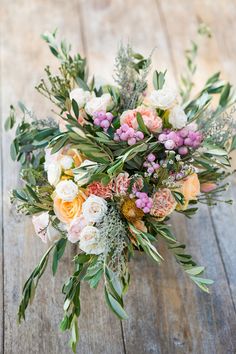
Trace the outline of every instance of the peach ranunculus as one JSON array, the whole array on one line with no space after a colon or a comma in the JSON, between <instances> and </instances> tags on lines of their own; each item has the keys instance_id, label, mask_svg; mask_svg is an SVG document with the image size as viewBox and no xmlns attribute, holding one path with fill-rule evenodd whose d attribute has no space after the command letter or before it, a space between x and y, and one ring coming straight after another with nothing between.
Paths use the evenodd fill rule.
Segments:
<instances>
[{"instance_id":1,"label":"peach ranunculus","mask_svg":"<svg viewBox=\"0 0 236 354\"><path fill-rule=\"evenodd\" d=\"M163 188L154 193L152 197L153 201L153 206L150 212L151 215L156 217L162 219L169 215L175 208L177 204L176 201L171 192L169 188Z\"/></svg>"},{"instance_id":2,"label":"peach ranunculus","mask_svg":"<svg viewBox=\"0 0 236 354\"><path fill-rule=\"evenodd\" d=\"M139 107L133 110L128 110L124 112L123 113L120 118L120 123L122 124L126 124L136 130L138 129L137 115L138 111L141 115L146 126L150 131L151 132L155 133L160 131L162 127L162 119L156 114L155 110L142 106Z\"/></svg>"},{"instance_id":3,"label":"peach ranunculus","mask_svg":"<svg viewBox=\"0 0 236 354\"><path fill-rule=\"evenodd\" d=\"M184 195L185 202L189 202L191 200L196 200L197 197L200 193L200 184L197 173L193 173L185 178L179 182L180 188L177 190Z\"/></svg>"},{"instance_id":4,"label":"peach ranunculus","mask_svg":"<svg viewBox=\"0 0 236 354\"><path fill-rule=\"evenodd\" d=\"M71 201L64 201L60 198L56 196L54 199L54 211L58 219L64 223L69 224L74 218L79 217L82 211L82 206L87 197L85 193L84 192L80 190L77 196Z\"/></svg>"}]
</instances>

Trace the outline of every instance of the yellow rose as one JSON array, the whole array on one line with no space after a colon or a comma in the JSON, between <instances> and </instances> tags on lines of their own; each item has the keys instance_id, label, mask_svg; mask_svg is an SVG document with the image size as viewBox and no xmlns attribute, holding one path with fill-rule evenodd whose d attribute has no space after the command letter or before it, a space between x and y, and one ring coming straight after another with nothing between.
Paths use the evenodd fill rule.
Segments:
<instances>
[{"instance_id":1,"label":"yellow rose","mask_svg":"<svg viewBox=\"0 0 236 354\"><path fill-rule=\"evenodd\" d=\"M198 177L198 176L195 172L179 182L180 189L176 190L183 194L185 201L184 205L181 205L179 203L177 209L183 210L186 209L190 200L196 200L197 197L200 193L200 183Z\"/></svg>"},{"instance_id":2,"label":"yellow rose","mask_svg":"<svg viewBox=\"0 0 236 354\"><path fill-rule=\"evenodd\" d=\"M84 192L80 190L78 196L77 194L76 198L71 201L64 201L60 198L56 196L54 199L54 211L56 215L59 220L65 223L70 223L74 218L79 216L81 214L82 210L82 205L86 199L87 198L85 193Z\"/></svg>"}]
</instances>

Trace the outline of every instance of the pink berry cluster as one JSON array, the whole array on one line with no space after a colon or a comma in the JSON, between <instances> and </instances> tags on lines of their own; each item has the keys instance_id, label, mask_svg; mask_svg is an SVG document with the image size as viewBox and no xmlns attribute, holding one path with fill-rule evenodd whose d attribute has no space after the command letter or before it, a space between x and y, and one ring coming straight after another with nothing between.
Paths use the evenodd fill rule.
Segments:
<instances>
[{"instance_id":1,"label":"pink berry cluster","mask_svg":"<svg viewBox=\"0 0 236 354\"><path fill-rule=\"evenodd\" d=\"M150 153L146 158L146 159L143 165L146 169L147 167L147 173L150 175L152 175L155 171L156 170L160 167L159 163L156 160L156 156L152 153Z\"/></svg>"},{"instance_id":2,"label":"pink berry cluster","mask_svg":"<svg viewBox=\"0 0 236 354\"><path fill-rule=\"evenodd\" d=\"M169 150L178 150L179 155L185 155L189 152L189 148L193 148L195 149L199 147L202 141L202 135L200 132L192 130L186 127L180 130L176 131L172 131L168 129L164 130L159 136L158 138L159 142L163 143L166 149Z\"/></svg>"},{"instance_id":3,"label":"pink berry cluster","mask_svg":"<svg viewBox=\"0 0 236 354\"><path fill-rule=\"evenodd\" d=\"M103 111L98 111L93 114L94 119L94 123L95 125L100 127L103 128L104 131L107 131L110 126L112 121L114 117L113 117L112 113Z\"/></svg>"},{"instance_id":4,"label":"pink berry cluster","mask_svg":"<svg viewBox=\"0 0 236 354\"><path fill-rule=\"evenodd\" d=\"M136 207L142 209L145 214L150 212L151 209L153 205L153 201L149 196L148 198L148 194L144 192L136 192L136 197L139 198L135 201Z\"/></svg>"},{"instance_id":5,"label":"pink berry cluster","mask_svg":"<svg viewBox=\"0 0 236 354\"><path fill-rule=\"evenodd\" d=\"M139 131L135 131L133 128L128 126L128 124L122 124L116 131L114 135L114 140L117 141L127 141L128 145L132 145L136 144L136 142L143 139L144 137L144 136L143 132Z\"/></svg>"}]
</instances>

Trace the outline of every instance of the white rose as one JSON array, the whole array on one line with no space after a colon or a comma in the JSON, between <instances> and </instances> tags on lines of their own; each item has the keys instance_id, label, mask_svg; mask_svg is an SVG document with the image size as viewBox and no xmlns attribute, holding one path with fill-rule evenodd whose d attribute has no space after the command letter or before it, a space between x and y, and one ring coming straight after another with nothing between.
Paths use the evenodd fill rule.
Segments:
<instances>
[{"instance_id":1,"label":"white rose","mask_svg":"<svg viewBox=\"0 0 236 354\"><path fill-rule=\"evenodd\" d=\"M59 162L54 162L50 164L49 165L47 171L47 175L48 181L51 185L55 186L59 183L61 175L61 166Z\"/></svg>"},{"instance_id":2,"label":"white rose","mask_svg":"<svg viewBox=\"0 0 236 354\"><path fill-rule=\"evenodd\" d=\"M60 160L61 167L65 170L71 169L74 161L72 157L70 156L63 156Z\"/></svg>"},{"instance_id":3,"label":"white rose","mask_svg":"<svg viewBox=\"0 0 236 354\"><path fill-rule=\"evenodd\" d=\"M74 179L80 187L81 186L85 184L89 181L90 175L89 173L88 175L89 170L93 168L93 167L97 165L97 163L89 160L84 160L80 165L78 168L78 174L76 171L74 174ZM84 169L86 166L86 170Z\"/></svg>"},{"instance_id":4,"label":"white rose","mask_svg":"<svg viewBox=\"0 0 236 354\"><path fill-rule=\"evenodd\" d=\"M112 101L111 95L109 93L105 93L107 94L104 94L100 97L94 97L89 100L86 104L85 106L85 110L88 114L92 116L96 111L106 111L109 105L111 105Z\"/></svg>"},{"instance_id":5,"label":"white rose","mask_svg":"<svg viewBox=\"0 0 236 354\"><path fill-rule=\"evenodd\" d=\"M165 110L170 108L174 105L177 96L175 91L172 90L167 87L163 87L162 89L152 91L148 99L149 99L150 104L156 108L161 108L159 109Z\"/></svg>"},{"instance_id":6,"label":"white rose","mask_svg":"<svg viewBox=\"0 0 236 354\"><path fill-rule=\"evenodd\" d=\"M44 212L42 213L37 215L33 215L32 220L36 234L40 237L43 242L46 243L48 238L48 232L47 232L49 224L49 216L48 212Z\"/></svg>"},{"instance_id":7,"label":"white rose","mask_svg":"<svg viewBox=\"0 0 236 354\"><path fill-rule=\"evenodd\" d=\"M169 116L169 123L176 129L180 129L187 125L187 117L183 109L179 106L176 106L172 109L171 110Z\"/></svg>"},{"instance_id":8,"label":"white rose","mask_svg":"<svg viewBox=\"0 0 236 354\"><path fill-rule=\"evenodd\" d=\"M60 234L59 233L56 229L51 226L48 212L43 212L43 213L36 215L35 214L32 218L32 220L36 234L39 236L44 243L48 243L46 242L49 241L54 242L60 238Z\"/></svg>"},{"instance_id":9,"label":"white rose","mask_svg":"<svg viewBox=\"0 0 236 354\"><path fill-rule=\"evenodd\" d=\"M80 241L79 245L80 249L84 251L87 254L96 254L96 255L100 254L104 252L104 246L100 239L100 234L99 229L93 226L87 226L81 231L80 236Z\"/></svg>"},{"instance_id":10,"label":"white rose","mask_svg":"<svg viewBox=\"0 0 236 354\"><path fill-rule=\"evenodd\" d=\"M65 181L60 181L57 185L55 190L58 197L64 201L71 201L77 196L78 192L78 186L71 180L63 180Z\"/></svg>"},{"instance_id":11,"label":"white rose","mask_svg":"<svg viewBox=\"0 0 236 354\"><path fill-rule=\"evenodd\" d=\"M104 217L107 211L107 202L102 198L94 195L90 195L83 204L82 207L82 211L83 215L87 221L88 222L98 222L102 221L103 217Z\"/></svg>"},{"instance_id":12,"label":"white rose","mask_svg":"<svg viewBox=\"0 0 236 354\"><path fill-rule=\"evenodd\" d=\"M89 91L85 91L81 88L76 88L70 92L70 97L71 101L73 98L77 103L79 107L80 108L81 108L88 102L91 97L91 93Z\"/></svg>"}]
</instances>

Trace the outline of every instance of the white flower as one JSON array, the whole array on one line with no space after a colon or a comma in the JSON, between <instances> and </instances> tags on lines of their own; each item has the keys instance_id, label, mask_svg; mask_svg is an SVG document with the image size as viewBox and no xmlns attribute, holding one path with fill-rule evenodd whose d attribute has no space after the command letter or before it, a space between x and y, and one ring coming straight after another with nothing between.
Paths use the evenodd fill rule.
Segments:
<instances>
[{"instance_id":1,"label":"white flower","mask_svg":"<svg viewBox=\"0 0 236 354\"><path fill-rule=\"evenodd\" d=\"M65 170L69 170L68 169L72 168L72 166L74 161L72 157L70 156L65 156L67 155L63 156L60 160L61 167Z\"/></svg>"},{"instance_id":2,"label":"white flower","mask_svg":"<svg viewBox=\"0 0 236 354\"><path fill-rule=\"evenodd\" d=\"M93 226L86 226L82 231L80 235L80 241L79 246L81 250L82 250L87 254L96 254L96 255L100 254L104 252L104 246L102 242L100 240L100 234L99 229Z\"/></svg>"},{"instance_id":3,"label":"white flower","mask_svg":"<svg viewBox=\"0 0 236 354\"><path fill-rule=\"evenodd\" d=\"M167 87L163 87L162 89L158 90L153 90L150 95L148 99L152 106L156 107L154 108L159 108L163 110L165 110L170 108L174 105L177 96L175 91L170 89Z\"/></svg>"},{"instance_id":4,"label":"white flower","mask_svg":"<svg viewBox=\"0 0 236 354\"><path fill-rule=\"evenodd\" d=\"M171 110L169 116L169 123L174 127L172 128L180 129L184 127L187 123L187 117L183 109L179 106L176 106L172 109Z\"/></svg>"},{"instance_id":5,"label":"white flower","mask_svg":"<svg viewBox=\"0 0 236 354\"><path fill-rule=\"evenodd\" d=\"M64 201L71 201L77 196L78 192L78 186L71 180L63 180L65 181L60 181L57 185L55 190L58 197Z\"/></svg>"},{"instance_id":6,"label":"white flower","mask_svg":"<svg viewBox=\"0 0 236 354\"><path fill-rule=\"evenodd\" d=\"M106 111L109 105L111 105L112 101L111 95L109 93L105 93L100 97L94 97L89 100L86 104L85 106L85 110L88 114L92 116L96 111Z\"/></svg>"},{"instance_id":7,"label":"white flower","mask_svg":"<svg viewBox=\"0 0 236 354\"><path fill-rule=\"evenodd\" d=\"M98 222L102 221L102 220L105 215L107 211L107 202L102 198L94 195L90 195L83 204L82 207L82 212L87 222Z\"/></svg>"},{"instance_id":8,"label":"white flower","mask_svg":"<svg viewBox=\"0 0 236 354\"><path fill-rule=\"evenodd\" d=\"M91 93L89 91L85 91L81 88L76 88L70 92L70 97L71 101L73 98L77 103L79 107L80 108L84 107L85 103L89 101L91 97Z\"/></svg>"},{"instance_id":9,"label":"white flower","mask_svg":"<svg viewBox=\"0 0 236 354\"><path fill-rule=\"evenodd\" d=\"M37 215L33 215L32 220L36 234L39 236L44 243L48 243L46 242L49 241L53 242L59 239L60 238L60 234L59 233L56 229L52 227L50 223L49 216L48 212L44 212L42 213Z\"/></svg>"},{"instance_id":10,"label":"white flower","mask_svg":"<svg viewBox=\"0 0 236 354\"><path fill-rule=\"evenodd\" d=\"M50 164L56 162L60 159L61 154L61 150L60 150L57 152L53 154L51 153L52 149L50 148L45 148L45 158L44 167L45 171L47 171Z\"/></svg>"},{"instance_id":11,"label":"white flower","mask_svg":"<svg viewBox=\"0 0 236 354\"><path fill-rule=\"evenodd\" d=\"M83 215L80 215L80 216L74 219L70 224L67 231L68 231L68 240L73 243L76 243L80 238L81 232L85 226L89 225Z\"/></svg>"},{"instance_id":12,"label":"white flower","mask_svg":"<svg viewBox=\"0 0 236 354\"><path fill-rule=\"evenodd\" d=\"M47 170L47 175L48 181L51 185L55 186L59 183L61 175L61 166L59 162L53 162L49 164Z\"/></svg>"},{"instance_id":13,"label":"white flower","mask_svg":"<svg viewBox=\"0 0 236 354\"><path fill-rule=\"evenodd\" d=\"M89 170L93 168L93 167L97 165L97 163L89 160L84 160L80 165L78 169L78 173L75 173L74 178L74 179L80 187L81 186L85 184L89 181L90 175L88 174ZM83 168L87 167L86 168L86 169Z\"/></svg>"}]
</instances>

